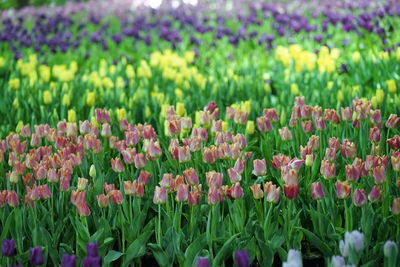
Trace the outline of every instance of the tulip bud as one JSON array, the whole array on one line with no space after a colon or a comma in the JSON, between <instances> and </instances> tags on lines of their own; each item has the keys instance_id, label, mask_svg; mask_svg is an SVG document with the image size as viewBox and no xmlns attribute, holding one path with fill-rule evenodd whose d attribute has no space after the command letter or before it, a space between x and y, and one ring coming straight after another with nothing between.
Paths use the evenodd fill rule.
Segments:
<instances>
[{"instance_id":1,"label":"tulip bud","mask_svg":"<svg viewBox=\"0 0 400 267\"><path fill-rule=\"evenodd\" d=\"M265 159L257 159L253 161L254 168L253 170L253 174L257 176L262 176L266 174L266 168L267 168Z\"/></svg>"},{"instance_id":2,"label":"tulip bud","mask_svg":"<svg viewBox=\"0 0 400 267\"><path fill-rule=\"evenodd\" d=\"M44 257L42 251L42 247L32 247L34 248L30 248L30 260L33 266L43 265L45 262Z\"/></svg>"},{"instance_id":3,"label":"tulip bud","mask_svg":"<svg viewBox=\"0 0 400 267\"><path fill-rule=\"evenodd\" d=\"M250 265L250 261L249 252L246 248L246 250L241 250L235 251L235 258L236 266L239 267L249 267Z\"/></svg>"},{"instance_id":4,"label":"tulip bud","mask_svg":"<svg viewBox=\"0 0 400 267\"><path fill-rule=\"evenodd\" d=\"M323 198L324 198L325 194L323 190L322 186L320 182L315 182L311 184L311 195L313 199L317 200Z\"/></svg>"},{"instance_id":5,"label":"tulip bud","mask_svg":"<svg viewBox=\"0 0 400 267\"><path fill-rule=\"evenodd\" d=\"M355 206L359 207L365 205L367 202L367 197L365 193L364 189L356 189L353 196L353 202Z\"/></svg>"},{"instance_id":6,"label":"tulip bud","mask_svg":"<svg viewBox=\"0 0 400 267\"><path fill-rule=\"evenodd\" d=\"M376 202L380 200L382 193L378 186L375 185L372 189L368 196L368 199L372 202Z\"/></svg>"},{"instance_id":7,"label":"tulip bud","mask_svg":"<svg viewBox=\"0 0 400 267\"><path fill-rule=\"evenodd\" d=\"M349 196L351 191L351 186L347 184L349 183L346 181L342 182L338 180L335 184L336 188L336 193L338 198L341 199L345 199Z\"/></svg>"},{"instance_id":8,"label":"tulip bud","mask_svg":"<svg viewBox=\"0 0 400 267\"><path fill-rule=\"evenodd\" d=\"M96 176L96 169L94 164L93 163L90 167L89 174L90 177L95 178Z\"/></svg>"},{"instance_id":9,"label":"tulip bud","mask_svg":"<svg viewBox=\"0 0 400 267\"><path fill-rule=\"evenodd\" d=\"M393 198L392 207L392 213L395 215L399 215L400 213L400 198L395 198L394 200Z\"/></svg>"},{"instance_id":10,"label":"tulip bud","mask_svg":"<svg viewBox=\"0 0 400 267\"><path fill-rule=\"evenodd\" d=\"M259 199L263 198L264 193L261 188L261 185L259 184L253 184L250 188L253 194L254 199Z\"/></svg>"},{"instance_id":11,"label":"tulip bud","mask_svg":"<svg viewBox=\"0 0 400 267\"><path fill-rule=\"evenodd\" d=\"M88 181L86 178L78 178L78 182L77 189L81 191L84 191L86 188Z\"/></svg>"},{"instance_id":12,"label":"tulip bud","mask_svg":"<svg viewBox=\"0 0 400 267\"><path fill-rule=\"evenodd\" d=\"M153 200L154 203L157 204L162 204L166 203L166 189L163 187L156 186L155 189Z\"/></svg>"},{"instance_id":13,"label":"tulip bud","mask_svg":"<svg viewBox=\"0 0 400 267\"><path fill-rule=\"evenodd\" d=\"M188 200L189 190L189 185L183 184L179 184L177 188L177 191L176 198L175 198L177 202L183 202Z\"/></svg>"},{"instance_id":14,"label":"tulip bud","mask_svg":"<svg viewBox=\"0 0 400 267\"><path fill-rule=\"evenodd\" d=\"M314 159L314 155L313 154L309 154L307 155L306 156L305 164L307 167L311 167L313 164Z\"/></svg>"}]
</instances>

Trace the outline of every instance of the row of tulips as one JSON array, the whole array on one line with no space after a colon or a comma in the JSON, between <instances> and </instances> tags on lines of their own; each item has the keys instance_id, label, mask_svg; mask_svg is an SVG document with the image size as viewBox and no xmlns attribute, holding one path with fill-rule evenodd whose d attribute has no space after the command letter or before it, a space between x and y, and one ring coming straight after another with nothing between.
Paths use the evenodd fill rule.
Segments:
<instances>
[{"instance_id":1,"label":"row of tulips","mask_svg":"<svg viewBox=\"0 0 400 267\"><path fill-rule=\"evenodd\" d=\"M60 121L54 129L46 124L35 125L33 129L24 124L18 133L10 133L0 144L2 171L0 210L3 238L14 237L19 252L32 245L46 247L46 260L56 265L63 253L73 253L82 259L87 242L98 241L106 265L116 260L124 265L145 260L150 251L160 265L166 266L175 263L190 267L198 256L207 256L215 266L221 266L235 246L248 249L251 257L264 265L272 265L276 253L284 262L288 249L301 249L306 255L313 251L327 258L334 255L338 237L346 231L361 229L365 235L366 253L362 263L377 264L384 258L377 248L388 239L400 236L399 222L400 206L398 173L400 160L398 126L400 120L394 113L383 119L380 110L373 110L371 102L356 98L350 107L342 108L341 116L334 110L308 106L302 96L295 100L289 125L278 128L280 114L274 108L264 109L255 126L247 117L246 108L237 105L226 107L226 121L220 120L219 106L211 101L197 115L196 125L192 125L191 117L179 116L173 106L166 106L161 115L161 135L149 124L131 124L125 119L115 120L105 109L95 109L93 122L83 121L79 123ZM317 125L324 126L308 129L304 124ZM346 112L354 113L350 121L346 117ZM25 262L26 255L16 259ZM28 232L32 233L31 238L25 238Z\"/></svg>"}]
</instances>

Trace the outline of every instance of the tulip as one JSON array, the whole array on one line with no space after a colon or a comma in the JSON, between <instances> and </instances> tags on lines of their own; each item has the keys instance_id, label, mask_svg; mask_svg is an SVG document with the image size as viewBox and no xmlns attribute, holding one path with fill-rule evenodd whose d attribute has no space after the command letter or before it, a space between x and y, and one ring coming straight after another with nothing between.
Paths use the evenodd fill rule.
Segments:
<instances>
[{"instance_id":1,"label":"tulip","mask_svg":"<svg viewBox=\"0 0 400 267\"><path fill-rule=\"evenodd\" d=\"M393 198L392 207L392 213L395 215L399 215L400 213L400 198L395 198L394 200Z\"/></svg>"},{"instance_id":2,"label":"tulip","mask_svg":"<svg viewBox=\"0 0 400 267\"><path fill-rule=\"evenodd\" d=\"M346 266L345 261L345 259L341 256L332 256L332 261L331 259L332 267L344 267Z\"/></svg>"},{"instance_id":3,"label":"tulip","mask_svg":"<svg viewBox=\"0 0 400 267\"><path fill-rule=\"evenodd\" d=\"M241 250L235 251L235 258L236 266L239 267L249 267L250 265L250 261L249 252L246 248L246 250Z\"/></svg>"},{"instance_id":4,"label":"tulip","mask_svg":"<svg viewBox=\"0 0 400 267\"><path fill-rule=\"evenodd\" d=\"M241 174L244 170L245 166L245 161L243 160L237 159L233 168L239 173Z\"/></svg>"},{"instance_id":5,"label":"tulip","mask_svg":"<svg viewBox=\"0 0 400 267\"><path fill-rule=\"evenodd\" d=\"M240 183L236 182L238 183L233 184L228 190L228 195L231 199L235 199L242 198L244 195L243 189L242 188L240 184Z\"/></svg>"},{"instance_id":6,"label":"tulip","mask_svg":"<svg viewBox=\"0 0 400 267\"><path fill-rule=\"evenodd\" d=\"M400 117L399 116L398 118L396 114L390 114L389 118L387 119L386 124L385 124L387 128L396 128L400 121Z\"/></svg>"},{"instance_id":7,"label":"tulip","mask_svg":"<svg viewBox=\"0 0 400 267\"><path fill-rule=\"evenodd\" d=\"M214 171L210 171L212 172L206 172L206 182L209 187L218 187L222 186L223 175L224 174L220 173Z\"/></svg>"},{"instance_id":8,"label":"tulip","mask_svg":"<svg viewBox=\"0 0 400 267\"><path fill-rule=\"evenodd\" d=\"M302 122L302 126L303 132L308 133L314 132L313 131L313 125L311 120L307 120L309 121Z\"/></svg>"},{"instance_id":9,"label":"tulip","mask_svg":"<svg viewBox=\"0 0 400 267\"><path fill-rule=\"evenodd\" d=\"M280 194L281 188L274 185L270 182L266 182L264 186L264 191L266 195L266 200L269 202L275 203L275 204L279 202L280 198Z\"/></svg>"},{"instance_id":10,"label":"tulip","mask_svg":"<svg viewBox=\"0 0 400 267\"><path fill-rule=\"evenodd\" d=\"M261 185L259 184L253 184L250 188L252 192L254 199L259 199L263 198L264 193L262 189L261 190Z\"/></svg>"},{"instance_id":11,"label":"tulip","mask_svg":"<svg viewBox=\"0 0 400 267\"><path fill-rule=\"evenodd\" d=\"M90 177L95 178L96 176L96 169L94 164L93 163L90 167L89 174Z\"/></svg>"},{"instance_id":12,"label":"tulip","mask_svg":"<svg viewBox=\"0 0 400 267\"><path fill-rule=\"evenodd\" d=\"M344 144L340 146L342 155L345 158L355 158L357 154L356 147L354 143L347 139L345 139L343 143Z\"/></svg>"},{"instance_id":13,"label":"tulip","mask_svg":"<svg viewBox=\"0 0 400 267\"><path fill-rule=\"evenodd\" d=\"M78 182L77 189L81 191L84 191L86 188L88 181L87 179L83 178L78 178Z\"/></svg>"},{"instance_id":14,"label":"tulip","mask_svg":"<svg viewBox=\"0 0 400 267\"><path fill-rule=\"evenodd\" d=\"M190 184L188 185L193 186L199 184L199 179L197 174L195 170L196 169L191 168L186 170L183 173L187 184Z\"/></svg>"},{"instance_id":15,"label":"tulip","mask_svg":"<svg viewBox=\"0 0 400 267\"><path fill-rule=\"evenodd\" d=\"M253 174L257 176L262 176L266 174L266 172L267 168L265 159L257 159L253 161L254 170L253 168Z\"/></svg>"},{"instance_id":16,"label":"tulip","mask_svg":"<svg viewBox=\"0 0 400 267\"><path fill-rule=\"evenodd\" d=\"M7 196L7 202L10 207L16 207L19 203L19 201L16 191L8 191Z\"/></svg>"},{"instance_id":17,"label":"tulip","mask_svg":"<svg viewBox=\"0 0 400 267\"><path fill-rule=\"evenodd\" d=\"M372 202L376 202L380 200L382 193L378 186L375 185L372 189L368 196L368 199Z\"/></svg>"},{"instance_id":18,"label":"tulip","mask_svg":"<svg viewBox=\"0 0 400 267\"><path fill-rule=\"evenodd\" d=\"M214 187L210 187L208 193L208 203L209 205L213 205L218 203L224 200L223 192L222 192L221 188Z\"/></svg>"},{"instance_id":19,"label":"tulip","mask_svg":"<svg viewBox=\"0 0 400 267\"><path fill-rule=\"evenodd\" d=\"M336 188L336 193L338 198L341 199L345 199L350 196L351 190L351 186L347 184L349 183L346 181L342 182L338 180L337 180L335 184Z\"/></svg>"},{"instance_id":20,"label":"tulip","mask_svg":"<svg viewBox=\"0 0 400 267\"><path fill-rule=\"evenodd\" d=\"M124 171L124 167L120 158L116 157L118 158L112 159L111 160L112 169L116 172L122 172Z\"/></svg>"},{"instance_id":21,"label":"tulip","mask_svg":"<svg viewBox=\"0 0 400 267\"><path fill-rule=\"evenodd\" d=\"M349 257L350 247L357 253L360 253L364 248L364 235L355 229L354 231L345 233L345 239L340 241L339 245L341 253L343 257Z\"/></svg>"},{"instance_id":22,"label":"tulip","mask_svg":"<svg viewBox=\"0 0 400 267\"><path fill-rule=\"evenodd\" d=\"M190 161L191 157L191 155L190 150L188 146L184 146L182 147L178 147L178 159L180 163L184 163Z\"/></svg>"},{"instance_id":23,"label":"tulip","mask_svg":"<svg viewBox=\"0 0 400 267\"><path fill-rule=\"evenodd\" d=\"M283 141L289 141L293 139L291 132L288 127L284 127L280 129L279 128L279 133L282 140Z\"/></svg>"},{"instance_id":24,"label":"tulip","mask_svg":"<svg viewBox=\"0 0 400 267\"><path fill-rule=\"evenodd\" d=\"M346 178L347 180L357 182L359 179L361 174L360 173L357 167L353 165L346 165L345 168L346 174Z\"/></svg>"},{"instance_id":25,"label":"tulip","mask_svg":"<svg viewBox=\"0 0 400 267\"><path fill-rule=\"evenodd\" d=\"M196 267L211 267L210 262L209 264L209 259L206 257L198 257L197 260Z\"/></svg>"},{"instance_id":26,"label":"tulip","mask_svg":"<svg viewBox=\"0 0 400 267\"><path fill-rule=\"evenodd\" d=\"M160 187L156 186L155 189L153 200L154 203L157 204L162 204L166 203L166 189L164 187Z\"/></svg>"},{"instance_id":27,"label":"tulip","mask_svg":"<svg viewBox=\"0 0 400 267\"><path fill-rule=\"evenodd\" d=\"M318 118L315 122L315 126L317 131L324 131L322 130L326 129L326 123L324 119L322 118Z\"/></svg>"},{"instance_id":28,"label":"tulip","mask_svg":"<svg viewBox=\"0 0 400 267\"><path fill-rule=\"evenodd\" d=\"M288 167L290 166L286 166L281 168L281 172L282 178L285 182L285 184L289 185L293 184L297 184L298 182L298 172L293 168Z\"/></svg>"},{"instance_id":29,"label":"tulip","mask_svg":"<svg viewBox=\"0 0 400 267\"><path fill-rule=\"evenodd\" d=\"M30 248L30 260L33 266L37 266L42 265L46 262L45 261L42 251L42 247L32 247L34 248Z\"/></svg>"},{"instance_id":30,"label":"tulip","mask_svg":"<svg viewBox=\"0 0 400 267\"><path fill-rule=\"evenodd\" d=\"M400 172L400 152L392 152L391 157L391 163L394 171L399 172Z\"/></svg>"},{"instance_id":31,"label":"tulip","mask_svg":"<svg viewBox=\"0 0 400 267\"><path fill-rule=\"evenodd\" d=\"M336 168L334 163L329 163L329 161L327 160L322 160L320 170L321 173L325 179L331 179L336 176Z\"/></svg>"},{"instance_id":32,"label":"tulip","mask_svg":"<svg viewBox=\"0 0 400 267\"><path fill-rule=\"evenodd\" d=\"M108 195L110 196L113 203L118 205L122 204L124 199L123 198L122 192L119 190L112 190Z\"/></svg>"},{"instance_id":33,"label":"tulip","mask_svg":"<svg viewBox=\"0 0 400 267\"><path fill-rule=\"evenodd\" d=\"M145 155L143 153L139 153L135 155L134 156L134 163L136 168L139 169L143 168L147 165L147 161Z\"/></svg>"},{"instance_id":34,"label":"tulip","mask_svg":"<svg viewBox=\"0 0 400 267\"><path fill-rule=\"evenodd\" d=\"M383 166L378 166L373 168L373 173L374 179L376 184L381 184L385 182L386 180L386 168Z\"/></svg>"},{"instance_id":35,"label":"tulip","mask_svg":"<svg viewBox=\"0 0 400 267\"><path fill-rule=\"evenodd\" d=\"M320 140L319 136L312 135L309 139L307 145L307 146L312 148L313 151L318 150L320 145Z\"/></svg>"},{"instance_id":36,"label":"tulip","mask_svg":"<svg viewBox=\"0 0 400 267\"><path fill-rule=\"evenodd\" d=\"M341 112L342 120L345 121L351 121L352 119L353 112L352 111L351 107L344 107L346 108L341 107Z\"/></svg>"},{"instance_id":37,"label":"tulip","mask_svg":"<svg viewBox=\"0 0 400 267\"><path fill-rule=\"evenodd\" d=\"M172 174L167 173L166 172L163 176L162 180L159 183L161 187L166 188L170 188L173 184L173 179Z\"/></svg>"},{"instance_id":38,"label":"tulip","mask_svg":"<svg viewBox=\"0 0 400 267\"><path fill-rule=\"evenodd\" d=\"M230 168L227 170L228 174L228 175L232 184L238 182L240 182L242 178L240 174L241 173L238 173L234 168Z\"/></svg>"},{"instance_id":39,"label":"tulip","mask_svg":"<svg viewBox=\"0 0 400 267\"><path fill-rule=\"evenodd\" d=\"M199 204L200 199L201 195L201 190L200 192L196 191L191 191L190 193L189 191L188 199L188 203L190 206L194 206Z\"/></svg>"},{"instance_id":40,"label":"tulip","mask_svg":"<svg viewBox=\"0 0 400 267\"><path fill-rule=\"evenodd\" d=\"M113 134L111 132L111 128L110 124L106 123L105 123L102 125L101 136L105 137L109 137Z\"/></svg>"},{"instance_id":41,"label":"tulip","mask_svg":"<svg viewBox=\"0 0 400 267\"><path fill-rule=\"evenodd\" d=\"M12 240L3 239L2 244L2 255L7 257L11 257L16 255L15 241L11 239Z\"/></svg>"},{"instance_id":42,"label":"tulip","mask_svg":"<svg viewBox=\"0 0 400 267\"><path fill-rule=\"evenodd\" d=\"M308 154L310 155L306 155L305 164L307 167L311 167L313 165L314 159L314 155L312 154Z\"/></svg>"},{"instance_id":43,"label":"tulip","mask_svg":"<svg viewBox=\"0 0 400 267\"><path fill-rule=\"evenodd\" d=\"M290 249L288 253L287 260L286 262L283 262L282 267L301 267L303 266L302 261L301 255L299 251L291 249Z\"/></svg>"},{"instance_id":44,"label":"tulip","mask_svg":"<svg viewBox=\"0 0 400 267\"><path fill-rule=\"evenodd\" d=\"M285 183L284 187L285 197L286 195L287 199L295 199L297 198L299 189L297 184L286 185Z\"/></svg>"},{"instance_id":45,"label":"tulip","mask_svg":"<svg viewBox=\"0 0 400 267\"><path fill-rule=\"evenodd\" d=\"M323 190L322 186L320 182L315 182L311 184L311 194L312 198L316 200L324 198L325 194Z\"/></svg>"},{"instance_id":46,"label":"tulip","mask_svg":"<svg viewBox=\"0 0 400 267\"><path fill-rule=\"evenodd\" d=\"M149 183L151 175L152 174L146 171L141 171L138 178L138 183L147 185Z\"/></svg>"},{"instance_id":47,"label":"tulip","mask_svg":"<svg viewBox=\"0 0 400 267\"><path fill-rule=\"evenodd\" d=\"M81 216L89 216L91 213L89 207L85 201L81 201L83 202L80 202L75 205L77 209L77 211L80 217Z\"/></svg>"},{"instance_id":48,"label":"tulip","mask_svg":"<svg viewBox=\"0 0 400 267\"><path fill-rule=\"evenodd\" d=\"M108 206L109 204L109 197L103 194L99 194L101 195L97 195L96 197L99 207L104 208Z\"/></svg>"},{"instance_id":49,"label":"tulip","mask_svg":"<svg viewBox=\"0 0 400 267\"><path fill-rule=\"evenodd\" d=\"M257 128L262 132L268 132L272 130L272 126L271 121L264 116L256 118L256 120Z\"/></svg>"},{"instance_id":50,"label":"tulip","mask_svg":"<svg viewBox=\"0 0 400 267\"><path fill-rule=\"evenodd\" d=\"M393 258L397 258L398 250L397 244L393 241L388 240L388 241L385 242L383 250L384 250L384 256L389 258L393 256L395 257Z\"/></svg>"},{"instance_id":51,"label":"tulip","mask_svg":"<svg viewBox=\"0 0 400 267\"><path fill-rule=\"evenodd\" d=\"M83 259L82 264L83 267L100 267L101 265L101 261L100 257L99 257L88 256Z\"/></svg>"},{"instance_id":52,"label":"tulip","mask_svg":"<svg viewBox=\"0 0 400 267\"><path fill-rule=\"evenodd\" d=\"M375 127L373 128L371 128L369 132L369 140L374 143L379 143L381 138L381 134L379 128Z\"/></svg>"},{"instance_id":53,"label":"tulip","mask_svg":"<svg viewBox=\"0 0 400 267\"><path fill-rule=\"evenodd\" d=\"M76 265L76 261L77 257L74 255L72 255L64 254L61 262L61 267L75 267Z\"/></svg>"},{"instance_id":54,"label":"tulip","mask_svg":"<svg viewBox=\"0 0 400 267\"><path fill-rule=\"evenodd\" d=\"M367 197L365 193L364 189L356 189L353 196L353 202L355 206L359 207L365 205L367 202Z\"/></svg>"},{"instance_id":55,"label":"tulip","mask_svg":"<svg viewBox=\"0 0 400 267\"><path fill-rule=\"evenodd\" d=\"M176 201L179 202L183 202L188 200L189 190L189 185L183 184L179 184L177 188Z\"/></svg>"}]
</instances>

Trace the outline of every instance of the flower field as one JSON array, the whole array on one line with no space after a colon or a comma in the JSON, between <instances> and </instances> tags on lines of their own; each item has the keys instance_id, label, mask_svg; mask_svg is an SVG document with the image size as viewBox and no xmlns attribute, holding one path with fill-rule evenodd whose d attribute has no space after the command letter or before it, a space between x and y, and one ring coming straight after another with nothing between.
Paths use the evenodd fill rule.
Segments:
<instances>
[{"instance_id":1,"label":"flower field","mask_svg":"<svg viewBox=\"0 0 400 267\"><path fill-rule=\"evenodd\" d=\"M96 1L58 1L58 5L38 5L39 1L27 1L33 5L13 10L20 1L0 2L0 131L0 266L180 266L184 267L255 266L400 266L400 109L400 4L396 1L315 1L293 0L274 3L270 1L179 1L100 0Z\"/></svg>"}]
</instances>

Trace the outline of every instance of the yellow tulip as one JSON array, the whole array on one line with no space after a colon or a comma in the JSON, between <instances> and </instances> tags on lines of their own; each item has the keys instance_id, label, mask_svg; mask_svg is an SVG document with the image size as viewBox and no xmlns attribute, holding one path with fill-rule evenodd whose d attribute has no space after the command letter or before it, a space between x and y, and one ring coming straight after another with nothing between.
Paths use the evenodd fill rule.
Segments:
<instances>
[{"instance_id":1,"label":"yellow tulip","mask_svg":"<svg viewBox=\"0 0 400 267\"><path fill-rule=\"evenodd\" d=\"M247 120L246 129L246 133L250 135L254 134L255 128L254 121L249 120L248 122Z\"/></svg>"},{"instance_id":2,"label":"yellow tulip","mask_svg":"<svg viewBox=\"0 0 400 267\"><path fill-rule=\"evenodd\" d=\"M50 91L48 90L47 90L43 92L43 100L44 104L50 104L52 101L52 96Z\"/></svg>"},{"instance_id":3,"label":"yellow tulip","mask_svg":"<svg viewBox=\"0 0 400 267\"><path fill-rule=\"evenodd\" d=\"M94 106L96 97L96 93L94 92L88 92L86 96L86 102L87 106L91 107Z\"/></svg>"},{"instance_id":4,"label":"yellow tulip","mask_svg":"<svg viewBox=\"0 0 400 267\"><path fill-rule=\"evenodd\" d=\"M387 80L386 83L388 88L388 92L391 93L396 93L397 89L396 83L394 79L390 79L392 80Z\"/></svg>"},{"instance_id":5,"label":"yellow tulip","mask_svg":"<svg viewBox=\"0 0 400 267\"><path fill-rule=\"evenodd\" d=\"M76 122L76 113L74 109L70 109L69 111L68 109L68 122Z\"/></svg>"}]
</instances>

